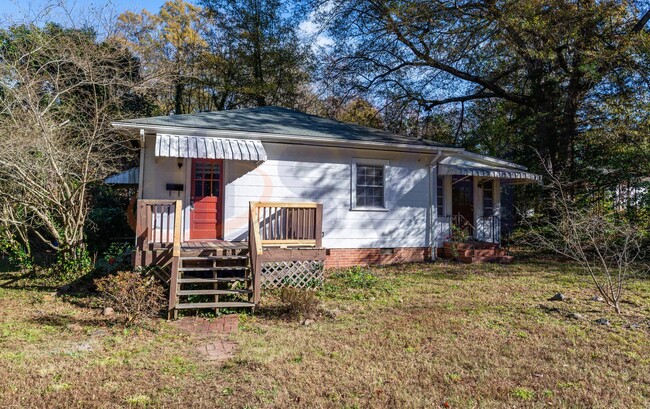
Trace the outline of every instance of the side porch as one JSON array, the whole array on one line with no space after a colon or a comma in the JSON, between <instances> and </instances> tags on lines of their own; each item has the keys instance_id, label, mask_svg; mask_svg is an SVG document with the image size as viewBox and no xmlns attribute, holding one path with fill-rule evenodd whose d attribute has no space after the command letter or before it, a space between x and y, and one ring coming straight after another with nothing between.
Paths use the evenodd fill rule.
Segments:
<instances>
[{"instance_id":1,"label":"side porch","mask_svg":"<svg viewBox=\"0 0 650 409\"><path fill-rule=\"evenodd\" d=\"M434 242L439 256L467 263L480 262L491 262L508 263L512 261L507 249L502 247L504 232L508 234L508 213L502 203L505 195L503 186L529 183L542 180L540 176L526 171L524 167L514 168L501 167L468 158L449 157L442 160L436 167L435 191L436 197L433 227L434 231Z\"/></svg>"}]
</instances>

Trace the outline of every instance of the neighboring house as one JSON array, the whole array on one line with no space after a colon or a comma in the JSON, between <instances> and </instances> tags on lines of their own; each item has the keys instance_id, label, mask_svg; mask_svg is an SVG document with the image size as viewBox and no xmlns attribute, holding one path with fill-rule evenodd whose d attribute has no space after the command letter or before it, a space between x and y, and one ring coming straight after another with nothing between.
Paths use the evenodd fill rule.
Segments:
<instances>
[{"instance_id":1,"label":"neighboring house","mask_svg":"<svg viewBox=\"0 0 650 409\"><path fill-rule=\"evenodd\" d=\"M200 281L219 288L218 272L237 265L224 265L224 254L242 258L242 268L249 250L253 281L258 275L258 285L243 286L254 293L249 298L257 304L260 286L281 284L291 280L310 280L312 272L321 268L397 262L423 261L433 258L454 233L468 235L481 242L498 243L500 227L500 186L505 183L528 183L541 180L539 176L526 171L525 167L499 159L468 152L460 148L405 137L366 127L343 123L278 107L257 108L137 119L112 123L115 127L140 134L141 149L138 196L138 247L136 265L172 263L170 309L179 308L177 290L183 296L206 295L204 291L192 293L182 289L182 284L198 284L180 277L198 271L208 271L214 281ZM219 292L211 306L217 306L218 295L231 295Z\"/></svg>"}]
</instances>

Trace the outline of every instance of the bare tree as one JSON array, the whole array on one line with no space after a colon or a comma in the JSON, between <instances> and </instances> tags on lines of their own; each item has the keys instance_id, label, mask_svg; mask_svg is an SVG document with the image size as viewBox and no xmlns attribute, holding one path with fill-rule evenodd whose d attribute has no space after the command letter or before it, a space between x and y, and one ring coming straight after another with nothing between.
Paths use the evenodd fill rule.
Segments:
<instances>
[{"instance_id":1,"label":"bare tree","mask_svg":"<svg viewBox=\"0 0 650 409\"><path fill-rule=\"evenodd\" d=\"M27 241L27 232L65 259L79 260L85 257L83 245L85 223L88 210L87 200L89 184L100 180L113 171L128 149L123 138L110 129L110 121L121 115L127 101L138 104L134 92L139 70L137 61L110 39L99 44L90 30L65 29L55 25L48 25L43 28L32 26L16 26L0 32L0 131L2 138L0 145L0 202L4 210L0 220L7 230L20 233L19 241Z\"/></svg>"},{"instance_id":2,"label":"bare tree","mask_svg":"<svg viewBox=\"0 0 650 409\"><path fill-rule=\"evenodd\" d=\"M612 307L620 314L626 280L635 274L647 272L649 268L642 263L646 250L643 246L643 231L632 223L621 213L602 207L578 205L576 198L569 196L561 178L548 173L549 187L556 198L553 208L545 215L538 217L524 215L523 219L529 229L526 236L528 243L535 248L551 251L574 261L590 276L597 290L608 305Z\"/></svg>"}]
</instances>

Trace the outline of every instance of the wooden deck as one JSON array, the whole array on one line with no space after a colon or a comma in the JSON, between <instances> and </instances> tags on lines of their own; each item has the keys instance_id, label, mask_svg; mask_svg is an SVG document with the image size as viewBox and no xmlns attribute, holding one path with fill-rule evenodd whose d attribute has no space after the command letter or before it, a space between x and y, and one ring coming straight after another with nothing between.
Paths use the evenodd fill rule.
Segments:
<instances>
[{"instance_id":1,"label":"wooden deck","mask_svg":"<svg viewBox=\"0 0 650 409\"><path fill-rule=\"evenodd\" d=\"M248 249L248 241L239 241L209 240L210 241L203 240L191 240L181 243L181 251L190 251L213 250L239 250Z\"/></svg>"},{"instance_id":2,"label":"wooden deck","mask_svg":"<svg viewBox=\"0 0 650 409\"><path fill-rule=\"evenodd\" d=\"M249 224L248 241L200 240L182 240L182 200L158 200L140 199L138 203L136 234L137 240L134 265L141 267L157 265L170 273L161 278L169 287L169 297L168 312L170 317L176 317L178 309L253 307L259 305L261 288L273 288L286 286L311 288L321 283L325 251L322 247L322 225L323 205L318 203L285 203L249 202Z\"/></svg>"}]
</instances>

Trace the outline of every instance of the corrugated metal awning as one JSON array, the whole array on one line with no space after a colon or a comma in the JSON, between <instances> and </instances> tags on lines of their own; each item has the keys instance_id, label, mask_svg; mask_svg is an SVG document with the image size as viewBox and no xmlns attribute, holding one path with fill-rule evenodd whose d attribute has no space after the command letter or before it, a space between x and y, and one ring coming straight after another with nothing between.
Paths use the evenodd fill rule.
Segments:
<instances>
[{"instance_id":1,"label":"corrugated metal awning","mask_svg":"<svg viewBox=\"0 0 650 409\"><path fill-rule=\"evenodd\" d=\"M541 181L542 179L541 175L539 175L521 170L482 166L482 167L463 166L444 164L438 164L438 175L451 175L474 176L488 177L502 179L526 181Z\"/></svg>"},{"instance_id":2,"label":"corrugated metal awning","mask_svg":"<svg viewBox=\"0 0 650 409\"><path fill-rule=\"evenodd\" d=\"M165 134L157 134L156 139L155 156L162 157L190 158L223 159L255 161L266 161L267 155L261 142L257 140L249 140L209 137L175 135Z\"/></svg>"},{"instance_id":3,"label":"corrugated metal awning","mask_svg":"<svg viewBox=\"0 0 650 409\"><path fill-rule=\"evenodd\" d=\"M135 167L118 174L112 175L108 177L104 180L106 184L117 185L138 185L139 181L139 167Z\"/></svg>"}]
</instances>

